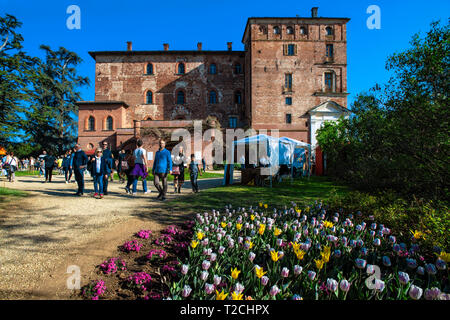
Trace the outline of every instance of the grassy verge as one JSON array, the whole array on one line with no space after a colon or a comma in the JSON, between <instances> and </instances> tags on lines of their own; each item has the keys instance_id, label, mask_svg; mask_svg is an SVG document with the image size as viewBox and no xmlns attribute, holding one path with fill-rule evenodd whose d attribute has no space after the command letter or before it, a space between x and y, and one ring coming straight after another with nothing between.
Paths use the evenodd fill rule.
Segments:
<instances>
[{"instance_id":1,"label":"grassy verge","mask_svg":"<svg viewBox=\"0 0 450 320\"><path fill-rule=\"evenodd\" d=\"M201 212L201 210L208 210L215 209L222 210L224 206L230 204L234 207L246 207L258 205L259 202L268 204L269 208L275 206L279 208L285 205L290 205L291 200L299 204L308 204L317 200L327 201L333 194L344 195L351 191L349 188L342 185L338 185L323 177L311 177L310 179L306 178L295 179L293 182L287 181L274 185L273 188L267 187L244 186L238 185L223 187L219 187L206 190L202 190L197 194L189 195L169 201L168 204L174 211L195 212Z\"/></svg>"},{"instance_id":2,"label":"grassy verge","mask_svg":"<svg viewBox=\"0 0 450 320\"><path fill-rule=\"evenodd\" d=\"M206 172L202 174L202 176L199 175L198 177L199 181L200 179L217 178L223 178L223 173L218 173ZM148 181L152 181L154 180L154 176L150 171L149 174L146 180ZM190 179L189 172L188 174L185 170L185 181L189 181ZM168 181L172 181L174 180L174 176L169 174L168 177ZM119 180L117 173L114 173L113 179L115 180Z\"/></svg>"},{"instance_id":3,"label":"grassy verge","mask_svg":"<svg viewBox=\"0 0 450 320\"><path fill-rule=\"evenodd\" d=\"M4 187L0 187L0 210L2 207L2 205L15 200L19 200L24 197L25 197L29 194L23 191L12 189Z\"/></svg>"}]
</instances>

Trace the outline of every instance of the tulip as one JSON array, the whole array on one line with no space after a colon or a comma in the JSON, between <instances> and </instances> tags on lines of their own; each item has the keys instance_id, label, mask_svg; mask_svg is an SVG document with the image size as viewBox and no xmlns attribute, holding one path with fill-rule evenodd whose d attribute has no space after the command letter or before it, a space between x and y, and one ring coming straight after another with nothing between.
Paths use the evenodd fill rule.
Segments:
<instances>
[{"instance_id":1,"label":"tulip","mask_svg":"<svg viewBox=\"0 0 450 320\"><path fill-rule=\"evenodd\" d=\"M296 275L300 275L303 269L301 266L297 265L295 265L294 268L294 274Z\"/></svg>"},{"instance_id":2,"label":"tulip","mask_svg":"<svg viewBox=\"0 0 450 320\"><path fill-rule=\"evenodd\" d=\"M272 286L269 292L269 294L273 297L274 297L279 293L282 291L275 285L273 286Z\"/></svg>"},{"instance_id":3,"label":"tulip","mask_svg":"<svg viewBox=\"0 0 450 320\"><path fill-rule=\"evenodd\" d=\"M222 246L220 246L218 250L219 255L220 254L224 254L223 253L225 250L226 249Z\"/></svg>"},{"instance_id":4,"label":"tulip","mask_svg":"<svg viewBox=\"0 0 450 320\"><path fill-rule=\"evenodd\" d=\"M289 269L285 267L284 266L281 272L281 276L285 278L287 278L289 275Z\"/></svg>"},{"instance_id":5,"label":"tulip","mask_svg":"<svg viewBox=\"0 0 450 320\"><path fill-rule=\"evenodd\" d=\"M355 260L357 268L362 269L364 269L366 266L366 260L358 258Z\"/></svg>"},{"instance_id":6,"label":"tulip","mask_svg":"<svg viewBox=\"0 0 450 320\"><path fill-rule=\"evenodd\" d=\"M202 263L202 269L204 270L208 270L210 268L211 264L211 262L207 260L204 260Z\"/></svg>"},{"instance_id":7,"label":"tulip","mask_svg":"<svg viewBox=\"0 0 450 320\"><path fill-rule=\"evenodd\" d=\"M370 264L367 264L367 268L366 270L367 274L369 274L370 275L375 273L375 266Z\"/></svg>"},{"instance_id":8,"label":"tulip","mask_svg":"<svg viewBox=\"0 0 450 320\"><path fill-rule=\"evenodd\" d=\"M308 278L312 281L314 280L316 276L316 272L312 271L308 271Z\"/></svg>"},{"instance_id":9,"label":"tulip","mask_svg":"<svg viewBox=\"0 0 450 320\"><path fill-rule=\"evenodd\" d=\"M412 269L415 269L417 267L417 263L415 259L413 259L407 258L406 261L408 267Z\"/></svg>"},{"instance_id":10,"label":"tulip","mask_svg":"<svg viewBox=\"0 0 450 320\"><path fill-rule=\"evenodd\" d=\"M347 280L344 279L340 281L340 286L339 284L340 289L344 292L348 292L350 288L350 284L351 285Z\"/></svg>"},{"instance_id":11,"label":"tulip","mask_svg":"<svg viewBox=\"0 0 450 320\"><path fill-rule=\"evenodd\" d=\"M338 288L338 282L336 280L328 278L327 281L327 287L331 292L335 292Z\"/></svg>"},{"instance_id":12,"label":"tulip","mask_svg":"<svg viewBox=\"0 0 450 320\"><path fill-rule=\"evenodd\" d=\"M438 260L437 258L436 265L437 269L440 270L446 270L447 266L446 267L446 262L443 260L439 258Z\"/></svg>"},{"instance_id":13,"label":"tulip","mask_svg":"<svg viewBox=\"0 0 450 320\"><path fill-rule=\"evenodd\" d=\"M219 285L221 282L221 277L217 275L214 275L213 279L214 283L215 286L219 286Z\"/></svg>"},{"instance_id":14,"label":"tulip","mask_svg":"<svg viewBox=\"0 0 450 320\"><path fill-rule=\"evenodd\" d=\"M334 252L334 256L338 258L340 258L342 254L341 251L342 250L336 249Z\"/></svg>"},{"instance_id":15,"label":"tulip","mask_svg":"<svg viewBox=\"0 0 450 320\"><path fill-rule=\"evenodd\" d=\"M251 252L249 254L249 259L252 263L254 259L255 259L256 255L255 253Z\"/></svg>"},{"instance_id":16,"label":"tulip","mask_svg":"<svg viewBox=\"0 0 450 320\"><path fill-rule=\"evenodd\" d=\"M379 238L375 238L373 242L374 246L380 246L381 244L381 240Z\"/></svg>"},{"instance_id":17,"label":"tulip","mask_svg":"<svg viewBox=\"0 0 450 320\"><path fill-rule=\"evenodd\" d=\"M210 261L212 262L216 261L217 257L217 254L215 253L211 253L210 257Z\"/></svg>"},{"instance_id":18,"label":"tulip","mask_svg":"<svg viewBox=\"0 0 450 320\"><path fill-rule=\"evenodd\" d=\"M409 292L409 296L413 299L415 300L419 300L422 295L423 290L419 287L414 285L411 285Z\"/></svg>"},{"instance_id":19,"label":"tulip","mask_svg":"<svg viewBox=\"0 0 450 320\"><path fill-rule=\"evenodd\" d=\"M189 265L183 264L181 267L181 273L184 275L186 275L189 269Z\"/></svg>"},{"instance_id":20,"label":"tulip","mask_svg":"<svg viewBox=\"0 0 450 320\"><path fill-rule=\"evenodd\" d=\"M212 284L205 283L205 290L206 294L210 295L210 294L214 293L215 288L216 287Z\"/></svg>"},{"instance_id":21,"label":"tulip","mask_svg":"<svg viewBox=\"0 0 450 320\"><path fill-rule=\"evenodd\" d=\"M182 291L182 296L185 298L187 298L190 294L192 290L190 286L186 285L185 285Z\"/></svg>"},{"instance_id":22,"label":"tulip","mask_svg":"<svg viewBox=\"0 0 450 320\"><path fill-rule=\"evenodd\" d=\"M383 256L382 261L384 266L389 267L391 266L391 262L389 257L387 256Z\"/></svg>"},{"instance_id":23,"label":"tulip","mask_svg":"<svg viewBox=\"0 0 450 320\"><path fill-rule=\"evenodd\" d=\"M393 244L396 243L396 237L394 236L390 236L389 238L389 242Z\"/></svg>"},{"instance_id":24,"label":"tulip","mask_svg":"<svg viewBox=\"0 0 450 320\"><path fill-rule=\"evenodd\" d=\"M385 286L385 282L381 280L377 279L375 281L375 290L379 292L382 292L384 290Z\"/></svg>"},{"instance_id":25,"label":"tulip","mask_svg":"<svg viewBox=\"0 0 450 320\"><path fill-rule=\"evenodd\" d=\"M398 272L399 280L401 284L406 285L408 283L410 279L408 274L404 272Z\"/></svg>"},{"instance_id":26,"label":"tulip","mask_svg":"<svg viewBox=\"0 0 450 320\"><path fill-rule=\"evenodd\" d=\"M269 278L266 276L262 276L261 279L261 283L264 287L265 286L268 284Z\"/></svg>"},{"instance_id":27,"label":"tulip","mask_svg":"<svg viewBox=\"0 0 450 320\"><path fill-rule=\"evenodd\" d=\"M202 271L200 275L200 277L202 281L206 281L209 275L210 274L206 271Z\"/></svg>"},{"instance_id":28,"label":"tulip","mask_svg":"<svg viewBox=\"0 0 450 320\"><path fill-rule=\"evenodd\" d=\"M425 271L425 269L421 266L419 266L416 271L419 275L424 275Z\"/></svg>"},{"instance_id":29,"label":"tulip","mask_svg":"<svg viewBox=\"0 0 450 320\"><path fill-rule=\"evenodd\" d=\"M427 273L431 275L435 275L437 272L436 266L434 264L430 263L425 265Z\"/></svg>"},{"instance_id":30,"label":"tulip","mask_svg":"<svg viewBox=\"0 0 450 320\"><path fill-rule=\"evenodd\" d=\"M438 288L434 287L430 289L426 289L424 293L424 296L426 300L437 300L439 297L441 293L441 292Z\"/></svg>"},{"instance_id":31,"label":"tulip","mask_svg":"<svg viewBox=\"0 0 450 320\"><path fill-rule=\"evenodd\" d=\"M240 294L244 291L245 287L240 283L236 283L234 289L235 287L234 291L239 294Z\"/></svg>"}]
</instances>

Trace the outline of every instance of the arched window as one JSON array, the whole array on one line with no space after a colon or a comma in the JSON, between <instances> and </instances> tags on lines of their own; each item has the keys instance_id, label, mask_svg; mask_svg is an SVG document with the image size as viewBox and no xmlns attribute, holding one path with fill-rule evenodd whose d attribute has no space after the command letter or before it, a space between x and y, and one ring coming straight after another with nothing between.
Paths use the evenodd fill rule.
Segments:
<instances>
[{"instance_id":1,"label":"arched window","mask_svg":"<svg viewBox=\"0 0 450 320\"><path fill-rule=\"evenodd\" d=\"M181 62L178 65L178 74L185 74L185 64Z\"/></svg>"},{"instance_id":2,"label":"arched window","mask_svg":"<svg viewBox=\"0 0 450 320\"><path fill-rule=\"evenodd\" d=\"M293 34L294 32L294 31L293 27L289 26L286 30L287 34Z\"/></svg>"},{"instance_id":3,"label":"arched window","mask_svg":"<svg viewBox=\"0 0 450 320\"><path fill-rule=\"evenodd\" d=\"M326 28L326 33L328 36L332 36L333 34L333 28L329 27Z\"/></svg>"},{"instance_id":4,"label":"arched window","mask_svg":"<svg viewBox=\"0 0 450 320\"><path fill-rule=\"evenodd\" d=\"M150 75L153 74L153 65L152 63L148 63L146 69L146 74Z\"/></svg>"},{"instance_id":5,"label":"arched window","mask_svg":"<svg viewBox=\"0 0 450 320\"><path fill-rule=\"evenodd\" d=\"M210 74L217 74L217 67L215 63L211 63L213 64L210 64L209 71Z\"/></svg>"},{"instance_id":6,"label":"arched window","mask_svg":"<svg viewBox=\"0 0 450 320\"><path fill-rule=\"evenodd\" d=\"M209 96L209 103L212 104L216 104L217 102L217 95L216 91L212 90L211 89Z\"/></svg>"},{"instance_id":7,"label":"arched window","mask_svg":"<svg viewBox=\"0 0 450 320\"><path fill-rule=\"evenodd\" d=\"M236 91L235 93L234 100L236 104L242 104L242 95L241 91Z\"/></svg>"},{"instance_id":8,"label":"arched window","mask_svg":"<svg viewBox=\"0 0 450 320\"><path fill-rule=\"evenodd\" d=\"M177 104L184 104L185 102L185 95L184 91L180 90L177 93L176 98L177 96Z\"/></svg>"},{"instance_id":9,"label":"arched window","mask_svg":"<svg viewBox=\"0 0 450 320\"><path fill-rule=\"evenodd\" d=\"M113 130L113 120L112 116L108 116L106 120L106 130L111 130L109 131Z\"/></svg>"},{"instance_id":10,"label":"arched window","mask_svg":"<svg viewBox=\"0 0 450 320\"><path fill-rule=\"evenodd\" d=\"M278 26L274 26L276 27L273 27L273 33L276 34L280 34L280 28Z\"/></svg>"},{"instance_id":11,"label":"arched window","mask_svg":"<svg viewBox=\"0 0 450 320\"><path fill-rule=\"evenodd\" d=\"M300 33L301 35L305 35L309 32L308 31L307 27L303 26L301 27L300 28Z\"/></svg>"},{"instance_id":12,"label":"arched window","mask_svg":"<svg viewBox=\"0 0 450 320\"><path fill-rule=\"evenodd\" d=\"M153 95L152 91L148 91L146 94L146 104L153 104Z\"/></svg>"},{"instance_id":13,"label":"arched window","mask_svg":"<svg viewBox=\"0 0 450 320\"><path fill-rule=\"evenodd\" d=\"M241 74L242 72L242 67L240 63L236 63L234 67L234 73L237 74Z\"/></svg>"},{"instance_id":14,"label":"arched window","mask_svg":"<svg viewBox=\"0 0 450 320\"><path fill-rule=\"evenodd\" d=\"M95 118L92 116L90 116L88 120L88 130L91 131L95 131Z\"/></svg>"}]
</instances>

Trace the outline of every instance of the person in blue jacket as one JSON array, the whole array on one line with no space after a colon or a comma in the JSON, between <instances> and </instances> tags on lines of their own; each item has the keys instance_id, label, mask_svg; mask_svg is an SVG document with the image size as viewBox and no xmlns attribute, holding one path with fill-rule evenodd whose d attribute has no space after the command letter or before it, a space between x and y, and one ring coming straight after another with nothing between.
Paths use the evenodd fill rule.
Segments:
<instances>
[{"instance_id":1,"label":"person in blue jacket","mask_svg":"<svg viewBox=\"0 0 450 320\"><path fill-rule=\"evenodd\" d=\"M160 192L157 198L163 201L166 200L167 186L167 175L172 173L172 163L171 154L169 150L165 149L165 141L160 139L159 146L159 150L156 152L155 157L153 164L152 172L154 176L154 184L156 188ZM162 185L161 187L160 181L162 181Z\"/></svg>"},{"instance_id":2,"label":"person in blue jacket","mask_svg":"<svg viewBox=\"0 0 450 320\"><path fill-rule=\"evenodd\" d=\"M63 159L62 166L64 171L65 179L65 183L69 183L71 179L72 174L72 170L71 165L73 154L72 156L72 151L70 148L66 153Z\"/></svg>"},{"instance_id":3,"label":"person in blue jacket","mask_svg":"<svg viewBox=\"0 0 450 320\"><path fill-rule=\"evenodd\" d=\"M102 199L104 194L103 193L103 186L104 180L108 177L111 172L111 169L109 163L109 158L105 157L101 148L97 148L95 155L91 160L91 176L93 177L94 187L94 197L97 198Z\"/></svg>"},{"instance_id":4,"label":"person in blue jacket","mask_svg":"<svg viewBox=\"0 0 450 320\"><path fill-rule=\"evenodd\" d=\"M86 168L88 162L88 158L84 151L81 148L80 144L76 144L74 149L75 151L72 162L75 179L78 185L78 190L76 194L78 196L82 196L84 193L84 172Z\"/></svg>"}]
</instances>

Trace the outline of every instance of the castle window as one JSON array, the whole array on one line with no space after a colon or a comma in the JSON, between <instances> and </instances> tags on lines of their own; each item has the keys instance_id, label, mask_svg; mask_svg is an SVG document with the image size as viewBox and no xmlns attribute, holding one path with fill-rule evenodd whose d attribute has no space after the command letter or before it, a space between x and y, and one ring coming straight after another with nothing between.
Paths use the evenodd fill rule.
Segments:
<instances>
[{"instance_id":1,"label":"castle window","mask_svg":"<svg viewBox=\"0 0 450 320\"><path fill-rule=\"evenodd\" d=\"M286 105L292 105L292 97L286 97L285 102Z\"/></svg>"},{"instance_id":2,"label":"castle window","mask_svg":"<svg viewBox=\"0 0 450 320\"><path fill-rule=\"evenodd\" d=\"M307 27L303 26L301 27L300 28L300 34L303 35L307 35L308 31Z\"/></svg>"},{"instance_id":3,"label":"castle window","mask_svg":"<svg viewBox=\"0 0 450 320\"><path fill-rule=\"evenodd\" d=\"M110 130L109 131L113 130L113 120L112 116L108 116L106 120L106 130Z\"/></svg>"},{"instance_id":4,"label":"castle window","mask_svg":"<svg viewBox=\"0 0 450 320\"><path fill-rule=\"evenodd\" d=\"M181 62L178 65L178 66L177 70L178 74L185 74L185 64Z\"/></svg>"},{"instance_id":5,"label":"castle window","mask_svg":"<svg viewBox=\"0 0 450 320\"><path fill-rule=\"evenodd\" d=\"M209 99L209 103L212 104L216 104L217 102L217 95L216 91L212 90L211 92L210 90Z\"/></svg>"},{"instance_id":6,"label":"castle window","mask_svg":"<svg viewBox=\"0 0 450 320\"><path fill-rule=\"evenodd\" d=\"M326 30L326 35L328 36L332 36L333 34L333 28L329 27L328 27L324 30Z\"/></svg>"},{"instance_id":7,"label":"castle window","mask_svg":"<svg viewBox=\"0 0 450 320\"><path fill-rule=\"evenodd\" d=\"M88 120L88 125L87 130L91 131L95 131L95 118L92 116L90 116Z\"/></svg>"},{"instance_id":8,"label":"castle window","mask_svg":"<svg viewBox=\"0 0 450 320\"><path fill-rule=\"evenodd\" d=\"M152 75L153 73L153 65L152 63L148 63L146 67L146 74L148 75Z\"/></svg>"},{"instance_id":9,"label":"castle window","mask_svg":"<svg viewBox=\"0 0 450 320\"><path fill-rule=\"evenodd\" d=\"M229 118L229 127L232 128L237 128L237 117L233 116L232 116L230 117Z\"/></svg>"},{"instance_id":10,"label":"castle window","mask_svg":"<svg viewBox=\"0 0 450 320\"><path fill-rule=\"evenodd\" d=\"M185 95L184 91L180 90L177 93L177 104L184 104L185 102Z\"/></svg>"},{"instance_id":11,"label":"castle window","mask_svg":"<svg viewBox=\"0 0 450 320\"><path fill-rule=\"evenodd\" d=\"M242 96L241 91L236 91L235 93L234 100L236 104L242 104Z\"/></svg>"},{"instance_id":12,"label":"castle window","mask_svg":"<svg viewBox=\"0 0 450 320\"><path fill-rule=\"evenodd\" d=\"M292 122L292 115L290 114L286 114L286 124L291 124Z\"/></svg>"},{"instance_id":13,"label":"castle window","mask_svg":"<svg viewBox=\"0 0 450 320\"><path fill-rule=\"evenodd\" d=\"M292 74L285 74L285 89L292 89Z\"/></svg>"},{"instance_id":14,"label":"castle window","mask_svg":"<svg viewBox=\"0 0 450 320\"><path fill-rule=\"evenodd\" d=\"M294 33L294 29L290 26L286 29L287 34L293 34Z\"/></svg>"},{"instance_id":15,"label":"castle window","mask_svg":"<svg viewBox=\"0 0 450 320\"><path fill-rule=\"evenodd\" d=\"M326 44L326 57L333 58L334 51L333 44Z\"/></svg>"},{"instance_id":16,"label":"castle window","mask_svg":"<svg viewBox=\"0 0 450 320\"><path fill-rule=\"evenodd\" d=\"M280 28L278 26L274 26L276 27L273 27L273 33L276 34L280 34Z\"/></svg>"},{"instance_id":17,"label":"castle window","mask_svg":"<svg viewBox=\"0 0 450 320\"><path fill-rule=\"evenodd\" d=\"M333 92L334 90L334 76L333 72L327 72L324 74L325 90L327 92Z\"/></svg>"},{"instance_id":18,"label":"castle window","mask_svg":"<svg viewBox=\"0 0 450 320\"><path fill-rule=\"evenodd\" d=\"M237 74L241 74L242 72L242 67L240 63L236 63L234 67L234 73Z\"/></svg>"},{"instance_id":19,"label":"castle window","mask_svg":"<svg viewBox=\"0 0 450 320\"><path fill-rule=\"evenodd\" d=\"M212 63L209 68L209 73L212 74L217 74L217 67L215 63Z\"/></svg>"},{"instance_id":20,"label":"castle window","mask_svg":"<svg viewBox=\"0 0 450 320\"><path fill-rule=\"evenodd\" d=\"M295 44L288 44L287 47L287 54L288 56L292 56L295 55L295 50L296 52L295 48L296 50Z\"/></svg>"},{"instance_id":21,"label":"castle window","mask_svg":"<svg viewBox=\"0 0 450 320\"><path fill-rule=\"evenodd\" d=\"M150 91L149 90L146 94L146 104L153 104L153 93Z\"/></svg>"}]
</instances>

